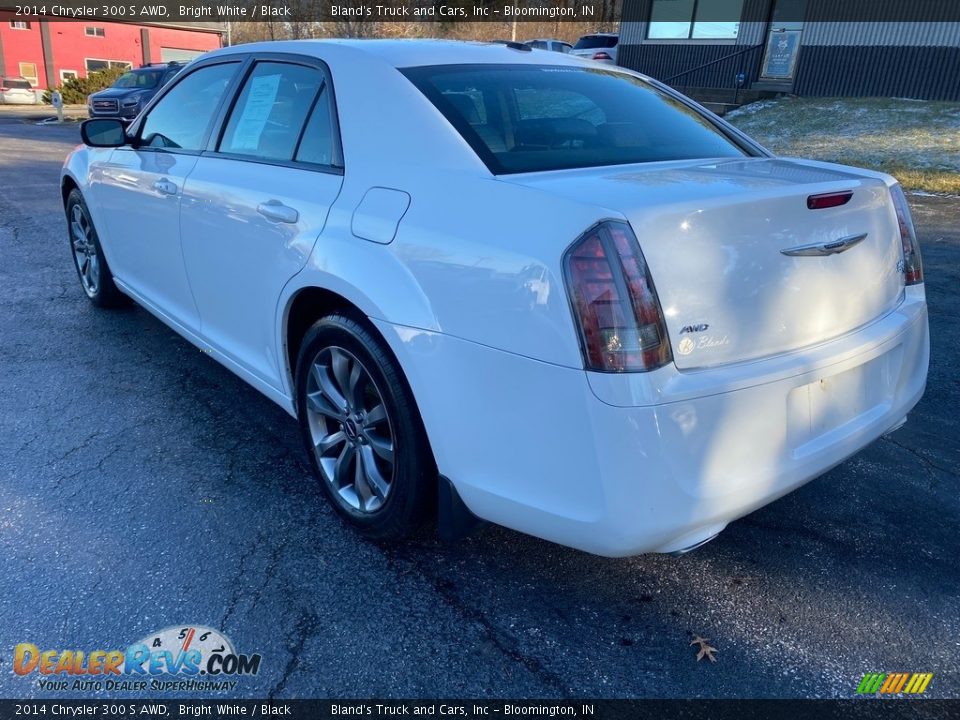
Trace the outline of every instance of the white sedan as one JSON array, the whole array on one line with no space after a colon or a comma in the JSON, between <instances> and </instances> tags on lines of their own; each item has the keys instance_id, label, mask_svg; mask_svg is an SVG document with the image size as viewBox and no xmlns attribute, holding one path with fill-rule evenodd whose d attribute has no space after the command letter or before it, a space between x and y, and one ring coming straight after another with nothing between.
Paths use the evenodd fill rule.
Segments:
<instances>
[{"instance_id":1,"label":"white sedan","mask_svg":"<svg viewBox=\"0 0 960 720\"><path fill-rule=\"evenodd\" d=\"M83 289L96 307L111 307L131 298L296 417L316 476L338 514L370 538L398 540L438 513L442 533L455 537L479 518L587 551L609 556L686 551L708 541L730 522L815 478L901 424L924 392L929 354L926 304L920 255L904 193L891 176L820 162L776 158L733 127L673 91L636 73L559 54L549 56L512 45L431 41L304 41L241 45L208 53L182 71L126 130L115 120L89 120L82 128L84 143L67 158L61 180L72 253Z\"/></svg>"},{"instance_id":2,"label":"white sedan","mask_svg":"<svg viewBox=\"0 0 960 720\"><path fill-rule=\"evenodd\" d=\"M38 104L37 96L31 84L27 79L20 77L15 78L11 77L4 77L0 76L0 104L33 105Z\"/></svg>"}]
</instances>

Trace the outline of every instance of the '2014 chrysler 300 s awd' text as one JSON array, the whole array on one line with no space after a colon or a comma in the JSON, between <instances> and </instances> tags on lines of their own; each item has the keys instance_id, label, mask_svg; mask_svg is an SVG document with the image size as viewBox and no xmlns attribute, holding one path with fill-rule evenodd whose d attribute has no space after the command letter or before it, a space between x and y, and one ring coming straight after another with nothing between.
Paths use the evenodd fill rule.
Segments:
<instances>
[{"instance_id":1,"label":"'2014 chrysler 300 s awd' text","mask_svg":"<svg viewBox=\"0 0 960 720\"><path fill-rule=\"evenodd\" d=\"M214 51L187 65L126 128L116 120L92 119L81 128L84 142L66 161L61 180L72 253L85 294L100 308L133 299L296 417L316 475L338 514L369 537L395 541L435 512L450 535L476 517L570 546L610 556L689 550L713 537L731 521L799 487L900 425L924 392L930 350L921 256L904 193L888 175L819 162L776 158L727 123L655 81L629 71L520 45L421 41L302 41L243 45Z\"/></svg>"}]
</instances>

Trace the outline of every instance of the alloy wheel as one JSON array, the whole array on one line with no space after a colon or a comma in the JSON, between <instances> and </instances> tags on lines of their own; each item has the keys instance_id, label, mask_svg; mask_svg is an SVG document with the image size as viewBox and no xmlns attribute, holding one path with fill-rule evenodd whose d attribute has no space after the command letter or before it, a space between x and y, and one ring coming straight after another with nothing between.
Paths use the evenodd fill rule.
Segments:
<instances>
[{"instance_id":1,"label":"alloy wheel","mask_svg":"<svg viewBox=\"0 0 960 720\"><path fill-rule=\"evenodd\" d=\"M95 296L99 288L100 274L99 262L91 223L79 204L74 204L71 210L70 221L70 228L71 244L76 264L84 290L91 297Z\"/></svg>"},{"instance_id":2,"label":"alloy wheel","mask_svg":"<svg viewBox=\"0 0 960 720\"><path fill-rule=\"evenodd\" d=\"M383 397L370 374L357 357L341 347L332 346L321 349L310 365L306 389L306 411L314 453L324 480L335 494L353 511L368 514L382 508L392 489L395 471L395 439Z\"/></svg>"}]
</instances>

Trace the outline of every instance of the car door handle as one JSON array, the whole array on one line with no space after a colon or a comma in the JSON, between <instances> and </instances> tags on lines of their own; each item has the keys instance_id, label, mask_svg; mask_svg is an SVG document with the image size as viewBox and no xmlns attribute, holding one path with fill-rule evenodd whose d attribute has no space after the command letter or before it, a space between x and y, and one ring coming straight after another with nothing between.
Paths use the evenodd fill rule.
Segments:
<instances>
[{"instance_id":1,"label":"car door handle","mask_svg":"<svg viewBox=\"0 0 960 720\"><path fill-rule=\"evenodd\" d=\"M154 189L162 194L169 195L176 195L179 187L173 182L165 178L162 179L158 180L152 185Z\"/></svg>"},{"instance_id":2,"label":"car door handle","mask_svg":"<svg viewBox=\"0 0 960 720\"><path fill-rule=\"evenodd\" d=\"M257 212L269 220L276 222L289 223L294 223L298 222L299 214L297 210L284 204L277 200L271 200L267 202L259 204L257 208Z\"/></svg>"}]
</instances>

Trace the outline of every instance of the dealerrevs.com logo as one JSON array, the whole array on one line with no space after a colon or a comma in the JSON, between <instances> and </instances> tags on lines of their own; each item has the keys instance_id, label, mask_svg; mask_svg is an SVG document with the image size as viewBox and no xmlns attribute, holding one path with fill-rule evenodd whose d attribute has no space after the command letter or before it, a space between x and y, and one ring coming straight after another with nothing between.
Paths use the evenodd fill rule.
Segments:
<instances>
[{"instance_id":1,"label":"dealerrevs.com logo","mask_svg":"<svg viewBox=\"0 0 960 720\"><path fill-rule=\"evenodd\" d=\"M175 691L231 691L237 686L237 677L258 675L262 655L238 653L229 639L219 631L199 625L170 626L120 650L42 649L36 644L25 642L15 646L13 668L15 675L35 678L38 689L58 691Z\"/></svg>"}]
</instances>

